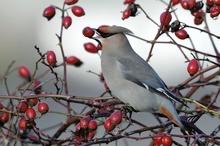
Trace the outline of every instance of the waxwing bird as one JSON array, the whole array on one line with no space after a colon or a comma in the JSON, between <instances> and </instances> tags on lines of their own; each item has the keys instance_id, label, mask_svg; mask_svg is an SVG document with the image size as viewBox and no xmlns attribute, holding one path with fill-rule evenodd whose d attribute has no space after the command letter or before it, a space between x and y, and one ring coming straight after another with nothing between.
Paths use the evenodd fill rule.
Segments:
<instances>
[{"instance_id":1,"label":"waxwing bird","mask_svg":"<svg viewBox=\"0 0 220 146\"><path fill-rule=\"evenodd\" d=\"M102 37L101 42L102 47L101 62L101 66L104 77L113 95L117 97L122 101L127 104L131 106L136 110L140 111L153 112L158 112L163 114L166 116L182 129L185 128L180 120L172 102L170 101L176 101L185 105L182 101L177 98L175 94L170 91L163 81L149 64L136 53L132 48L125 34L133 33L128 29L123 27L117 26L112 26L108 27L101 27L95 31Z\"/></svg>"}]
</instances>

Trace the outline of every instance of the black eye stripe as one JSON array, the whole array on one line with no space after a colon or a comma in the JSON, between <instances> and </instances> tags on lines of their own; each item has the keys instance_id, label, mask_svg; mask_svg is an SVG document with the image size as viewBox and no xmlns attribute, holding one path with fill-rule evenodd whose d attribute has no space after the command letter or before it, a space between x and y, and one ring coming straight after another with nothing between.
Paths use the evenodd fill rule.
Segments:
<instances>
[{"instance_id":1,"label":"black eye stripe","mask_svg":"<svg viewBox=\"0 0 220 146\"><path fill-rule=\"evenodd\" d=\"M98 28L97 31L97 33L104 38L107 38L116 34L117 33L105 33L101 32Z\"/></svg>"}]
</instances>

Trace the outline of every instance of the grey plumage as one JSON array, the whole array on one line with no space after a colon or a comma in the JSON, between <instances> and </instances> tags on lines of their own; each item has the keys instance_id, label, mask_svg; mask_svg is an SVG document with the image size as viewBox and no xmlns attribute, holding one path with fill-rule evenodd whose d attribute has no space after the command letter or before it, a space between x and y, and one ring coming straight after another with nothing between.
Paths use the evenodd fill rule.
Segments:
<instances>
[{"instance_id":1,"label":"grey plumage","mask_svg":"<svg viewBox=\"0 0 220 146\"><path fill-rule=\"evenodd\" d=\"M102 46L101 65L103 74L106 81L112 93L125 103L131 105L135 109L140 111L153 112L160 112L164 114L182 128L184 127L178 117L175 109L171 101L172 100L179 102L185 105L182 101L177 98L167 87L163 81L159 76L148 63L137 54L132 48L125 34L126 33L132 33L131 31L125 28L117 26L108 27L99 29L98 32L103 38L102 41Z\"/></svg>"}]
</instances>

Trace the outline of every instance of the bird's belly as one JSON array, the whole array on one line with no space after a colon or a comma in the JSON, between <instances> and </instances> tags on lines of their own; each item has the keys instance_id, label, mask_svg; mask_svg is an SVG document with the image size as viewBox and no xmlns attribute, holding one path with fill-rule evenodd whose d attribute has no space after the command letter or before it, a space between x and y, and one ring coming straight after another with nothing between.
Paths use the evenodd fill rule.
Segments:
<instances>
[{"instance_id":1,"label":"bird's belly","mask_svg":"<svg viewBox=\"0 0 220 146\"><path fill-rule=\"evenodd\" d=\"M113 86L110 82L109 86L113 94L114 95L120 99L122 101L130 105L135 109L139 111L152 112L154 112L158 110L158 103L157 99L153 93L146 89L133 82L129 81L125 81L124 83L119 82L114 82L114 84ZM121 88L114 88L116 87L120 87ZM115 84L119 84L116 86L115 85ZM108 82L107 83L108 85Z\"/></svg>"},{"instance_id":2,"label":"bird's belly","mask_svg":"<svg viewBox=\"0 0 220 146\"><path fill-rule=\"evenodd\" d=\"M116 62L112 62L109 60L102 61L102 71L106 82L113 94L115 96L121 100L123 102L130 105L135 109L140 111L153 112L158 110L158 103L157 99L153 93L137 84L124 78L123 74L121 73L119 68L114 68L119 66L117 64ZM107 62L111 62L108 67L103 65L104 64Z\"/></svg>"}]
</instances>

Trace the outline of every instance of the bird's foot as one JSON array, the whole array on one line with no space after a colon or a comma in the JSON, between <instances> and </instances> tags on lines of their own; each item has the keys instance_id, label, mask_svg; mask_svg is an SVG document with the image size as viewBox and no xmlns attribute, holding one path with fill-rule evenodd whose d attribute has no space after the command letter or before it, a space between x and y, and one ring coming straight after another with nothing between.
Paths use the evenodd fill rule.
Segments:
<instances>
[{"instance_id":1,"label":"bird's foot","mask_svg":"<svg viewBox=\"0 0 220 146\"><path fill-rule=\"evenodd\" d=\"M127 115L127 113L130 114L126 117L129 121L130 126L132 123L132 118L131 120L132 114L132 112L139 112L136 110L131 106L126 105L122 107L124 115Z\"/></svg>"}]
</instances>

